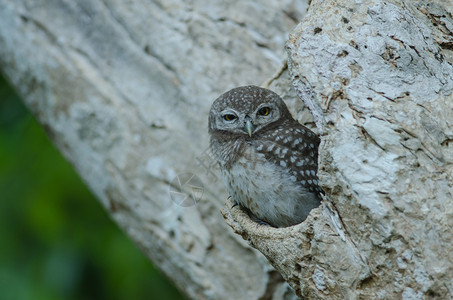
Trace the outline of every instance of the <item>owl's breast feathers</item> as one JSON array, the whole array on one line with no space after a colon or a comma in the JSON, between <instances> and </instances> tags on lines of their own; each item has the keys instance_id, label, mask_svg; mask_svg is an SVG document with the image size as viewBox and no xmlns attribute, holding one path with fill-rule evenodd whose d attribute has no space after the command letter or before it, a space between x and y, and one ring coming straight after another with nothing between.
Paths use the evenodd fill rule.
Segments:
<instances>
[{"instance_id":1,"label":"owl's breast feathers","mask_svg":"<svg viewBox=\"0 0 453 300\"><path fill-rule=\"evenodd\" d=\"M234 163L235 163L245 150L246 144L246 136L229 132L223 131L211 131L210 146L211 150L213 154L219 163L222 169L230 169Z\"/></svg>"},{"instance_id":2,"label":"owl's breast feathers","mask_svg":"<svg viewBox=\"0 0 453 300\"><path fill-rule=\"evenodd\" d=\"M230 170L240 157L245 157L252 161L256 160L255 154L263 154L265 159L276 166L276 168L288 173L290 179L295 181L311 192L318 193L324 193L318 185L317 169L318 149L320 141L316 134L294 120L290 120L290 125L288 122L273 124L274 126L258 132L254 136L250 137L244 135L227 133L224 132L216 134L214 131L211 136L211 149L215 149L214 154L221 165L222 169Z\"/></svg>"},{"instance_id":3,"label":"owl's breast feathers","mask_svg":"<svg viewBox=\"0 0 453 300\"><path fill-rule=\"evenodd\" d=\"M297 224L305 220L311 209L319 206L320 200L317 190L316 164L311 166L306 160L296 158L298 153L281 144L267 140L256 139L244 141L241 146L241 153L226 167L221 168L226 187L233 200L247 208L259 219L277 227L284 227ZM294 155L293 168L289 162Z\"/></svg>"}]
</instances>

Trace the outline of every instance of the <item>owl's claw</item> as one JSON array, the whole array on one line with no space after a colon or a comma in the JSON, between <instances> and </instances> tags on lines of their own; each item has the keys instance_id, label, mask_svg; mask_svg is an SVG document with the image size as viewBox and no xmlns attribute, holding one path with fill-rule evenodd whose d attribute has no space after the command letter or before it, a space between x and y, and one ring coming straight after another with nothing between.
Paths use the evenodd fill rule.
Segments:
<instances>
[{"instance_id":1,"label":"owl's claw","mask_svg":"<svg viewBox=\"0 0 453 300\"><path fill-rule=\"evenodd\" d=\"M233 200L231 196L230 197L229 195L228 200L230 200L234 201L234 203L231 207L230 209L234 208L235 207L241 203L238 202Z\"/></svg>"},{"instance_id":2,"label":"owl's claw","mask_svg":"<svg viewBox=\"0 0 453 300\"><path fill-rule=\"evenodd\" d=\"M268 226L274 227L273 226L266 222L259 219L256 219L258 220L255 220L258 224Z\"/></svg>"},{"instance_id":3,"label":"owl's claw","mask_svg":"<svg viewBox=\"0 0 453 300\"><path fill-rule=\"evenodd\" d=\"M271 226L269 227L274 227L274 226L260 219L255 215L251 213L249 215L252 220L260 225Z\"/></svg>"},{"instance_id":4,"label":"owl's claw","mask_svg":"<svg viewBox=\"0 0 453 300\"><path fill-rule=\"evenodd\" d=\"M260 219L259 219L255 216L249 212L251 215L249 216L253 219L252 220L256 222L260 225L268 226L273 227L275 227L266 222ZM238 202L233 202L235 203L231 206L231 210L232 209L237 206L241 204ZM247 211L249 211L248 208Z\"/></svg>"}]
</instances>

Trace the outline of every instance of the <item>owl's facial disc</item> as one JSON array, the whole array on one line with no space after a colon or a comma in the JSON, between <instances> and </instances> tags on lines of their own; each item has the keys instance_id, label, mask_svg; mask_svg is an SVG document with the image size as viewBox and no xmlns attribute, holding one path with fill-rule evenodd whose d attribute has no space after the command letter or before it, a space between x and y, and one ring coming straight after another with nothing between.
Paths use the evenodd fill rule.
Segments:
<instances>
[{"instance_id":1,"label":"owl's facial disc","mask_svg":"<svg viewBox=\"0 0 453 300\"><path fill-rule=\"evenodd\" d=\"M263 103L247 114L240 116L239 119L243 125L242 130L246 133L251 137L258 130L275 121L279 118L279 111L277 106L272 103Z\"/></svg>"},{"instance_id":2,"label":"owl's facial disc","mask_svg":"<svg viewBox=\"0 0 453 300\"><path fill-rule=\"evenodd\" d=\"M263 103L258 106L251 115L253 116L252 119L252 124L255 128L254 132L255 132L268 125L276 121L280 118L280 112L278 106L274 103L270 102L272 103Z\"/></svg>"},{"instance_id":3,"label":"owl's facial disc","mask_svg":"<svg viewBox=\"0 0 453 300\"><path fill-rule=\"evenodd\" d=\"M223 130L251 137L257 132L268 125L276 121L280 118L280 108L277 102L265 102L255 106L253 104L243 111L239 111L230 107L219 111L219 112L212 115L215 116L215 128L219 130Z\"/></svg>"},{"instance_id":4,"label":"owl's facial disc","mask_svg":"<svg viewBox=\"0 0 453 300\"><path fill-rule=\"evenodd\" d=\"M216 129L229 131L232 132L244 132L238 128L241 124L241 114L240 114L235 110L229 108L224 110L217 114L216 121Z\"/></svg>"}]
</instances>

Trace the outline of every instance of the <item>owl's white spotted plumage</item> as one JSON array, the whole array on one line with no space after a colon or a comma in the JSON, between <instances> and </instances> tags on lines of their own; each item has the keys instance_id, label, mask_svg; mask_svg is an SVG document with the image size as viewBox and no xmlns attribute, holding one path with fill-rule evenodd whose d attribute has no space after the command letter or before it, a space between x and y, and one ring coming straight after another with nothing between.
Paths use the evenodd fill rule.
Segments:
<instances>
[{"instance_id":1,"label":"owl's white spotted plumage","mask_svg":"<svg viewBox=\"0 0 453 300\"><path fill-rule=\"evenodd\" d=\"M209 131L211 138L211 149L220 166L222 175L227 189L234 201L245 207L259 219L276 227L284 227L297 224L305 220L311 209L319 206L321 189L318 185L317 170L317 162L319 139L314 133L294 120L281 98L272 91L254 86L246 86L229 90L213 102L209 117Z\"/></svg>"}]
</instances>

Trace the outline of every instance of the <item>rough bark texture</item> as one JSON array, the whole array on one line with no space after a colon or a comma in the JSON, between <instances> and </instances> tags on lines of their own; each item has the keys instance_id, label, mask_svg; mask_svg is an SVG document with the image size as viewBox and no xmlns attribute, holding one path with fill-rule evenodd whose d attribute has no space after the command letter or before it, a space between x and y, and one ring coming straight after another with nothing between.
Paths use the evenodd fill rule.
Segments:
<instances>
[{"instance_id":1,"label":"rough bark texture","mask_svg":"<svg viewBox=\"0 0 453 300\"><path fill-rule=\"evenodd\" d=\"M265 255L300 295L308 298L359 299L451 299L453 295L453 254L451 247L453 236L453 66L453 22L450 7L441 7L442 3L390 1L313 1L303 22L293 31L287 44L290 70L296 91L311 110L322 137L320 153L320 179L328 198L303 224L287 229L273 229L258 227L239 211L224 209L224 215L232 227Z\"/></svg>"},{"instance_id":2,"label":"rough bark texture","mask_svg":"<svg viewBox=\"0 0 453 300\"><path fill-rule=\"evenodd\" d=\"M312 3L313 10L301 25L296 28L288 43L294 83L297 90L303 93L304 85L312 88L313 109L319 112L318 127L324 136L321 149L320 166L322 182L343 221L348 235L357 247L363 260L367 262L370 272L366 280L358 281L350 288L357 289L357 296L412 299L432 298L445 299L453 297L453 254L451 247L453 236L453 69L452 65L453 23L451 13L433 2L365 1L355 4L345 0L333 3ZM336 279L335 273L325 272L325 278ZM342 295L339 289L332 294Z\"/></svg>"},{"instance_id":3,"label":"rough bark texture","mask_svg":"<svg viewBox=\"0 0 453 300\"><path fill-rule=\"evenodd\" d=\"M240 1L236 3L212 1L88 1L10 0L0 3L0 66L46 129L53 140L75 167L116 221L144 252L192 299L280 299L292 297L280 276L262 255L248 246L244 239L263 253L299 296L310 298L361 299L445 299L453 297L453 253L450 249L453 238L453 95L453 37L452 4L448 1L427 2L379 1L312 1L308 14L292 33L287 44L289 70L296 92L312 112L322 139L320 154L320 178L327 195L320 208L315 209L304 223L290 228L278 229L256 225L243 211L227 202L222 212L227 222L242 238L234 234L223 221L218 211L227 196L208 152L207 117L211 102L225 90L239 85L263 83L283 96L299 120L308 124L313 121L291 89L283 46L289 32L302 17L305 7L293 1ZM169 189L191 194L186 186L179 188L173 180L179 173L195 173L206 188L197 206L183 207L171 202Z\"/></svg>"}]
</instances>

